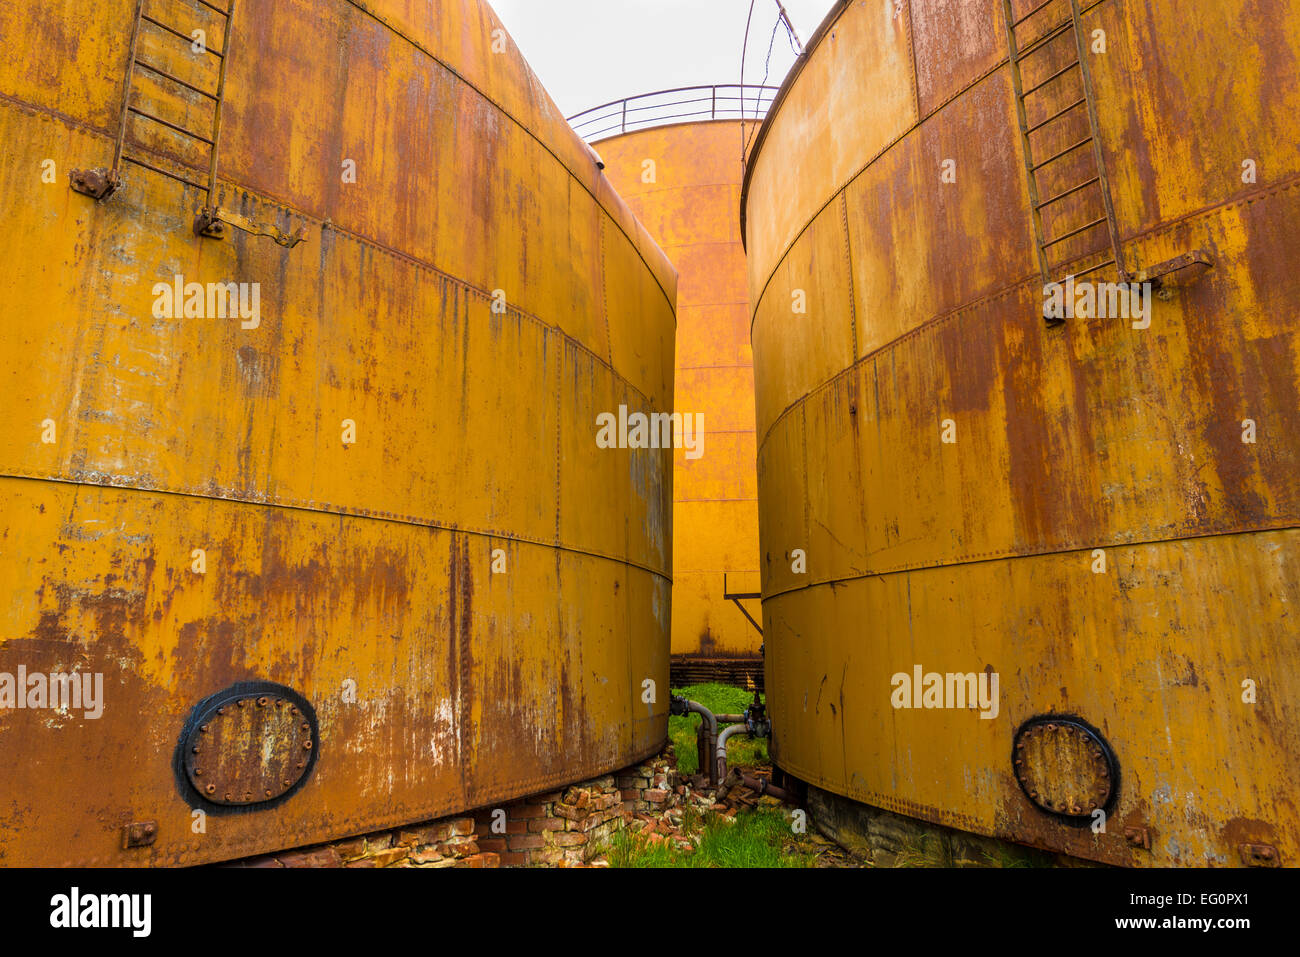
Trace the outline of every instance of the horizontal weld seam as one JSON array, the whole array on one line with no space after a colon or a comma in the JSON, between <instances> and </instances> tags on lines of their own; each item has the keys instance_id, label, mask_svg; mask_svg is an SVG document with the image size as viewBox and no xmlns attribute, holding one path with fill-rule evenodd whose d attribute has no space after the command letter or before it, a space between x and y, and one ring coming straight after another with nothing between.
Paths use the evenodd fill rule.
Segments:
<instances>
[{"instance_id":1,"label":"horizontal weld seam","mask_svg":"<svg viewBox=\"0 0 1300 957\"><path fill-rule=\"evenodd\" d=\"M0 472L0 478L49 482L86 487L124 490L142 494L169 495L262 508L275 508L310 512L321 515L344 516L409 525L497 540L527 544L606 560L644 571L670 582L672 577L643 563L610 554L563 544L557 541L547 541L501 532L447 525L414 516L341 506L322 507L325 503L278 499L261 501L162 487L148 487L116 482L94 482L69 478L52 473L42 473L8 469Z\"/></svg>"},{"instance_id":2,"label":"horizontal weld seam","mask_svg":"<svg viewBox=\"0 0 1300 957\"><path fill-rule=\"evenodd\" d=\"M957 316L1008 296L1023 287L1036 288L1042 283L1036 270L1022 279L924 321L912 329L857 359L852 364L811 389L788 406L775 418L764 435L759 449L766 444L773 430L787 415L862 365L915 336ZM1156 224L1146 230L1121 238L1120 243L1130 245L1167 234L1179 227L1237 207L1250 205L1275 195L1300 187L1300 172L1287 179L1238 197L1191 211L1176 219ZM1060 269L1075 265L1099 255L1107 250L1094 250L1076 257L1058 267Z\"/></svg>"},{"instance_id":3,"label":"horizontal weld seam","mask_svg":"<svg viewBox=\"0 0 1300 957\"><path fill-rule=\"evenodd\" d=\"M1088 552L1095 549L1117 549L1134 548L1248 534L1263 534L1300 529L1300 517L1284 517L1276 520L1276 524L1240 526L1137 541L1114 540L1089 544L1067 542L1058 547L1010 552L999 550L969 554L953 560L893 566L866 572L808 583L764 595L763 601L808 589L918 571L945 569L962 566Z\"/></svg>"}]
</instances>

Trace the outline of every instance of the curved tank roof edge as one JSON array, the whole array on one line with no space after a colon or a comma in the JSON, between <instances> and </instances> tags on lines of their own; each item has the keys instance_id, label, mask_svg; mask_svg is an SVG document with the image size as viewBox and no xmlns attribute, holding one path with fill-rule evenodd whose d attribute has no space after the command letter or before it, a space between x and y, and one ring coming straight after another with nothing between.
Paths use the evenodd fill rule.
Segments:
<instances>
[{"instance_id":1,"label":"curved tank roof edge","mask_svg":"<svg viewBox=\"0 0 1300 957\"><path fill-rule=\"evenodd\" d=\"M589 141L589 145L593 147L608 141L641 133L675 128L679 127L742 123L753 124L761 122L759 118L723 117L689 121L684 121L653 126L649 126L634 130L610 134L598 140Z\"/></svg>"},{"instance_id":2,"label":"curved tank roof edge","mask_svg":"<svg viewBox=\"0 0 1300 957\"><path fill-rule=\"evenodd\" d=\"M675 311L678 278L675 266L644 229L626 202L610 188L584 140L570 127L541 80L528 62L507 26L488 0L476 0L478 7L506 33L512 49L511 59L530 95L525 102L532 116L519 116L503 101L486 90L480 77L472 77L448 62L420 36L419 23L412 20L404 10L393 10L381 0L346 0L350 4L388 28L455 75L503 116L527 132L579 183L610 216L641 256Z\"/></svg>"},{"instance_id":3,"label":"curved tank roof edge","mask_svg":"<svg viewBox=\"0 0 1300 957\"><path fill-rule=\"evenodd\" d=\"M825 16L786 76L770 106L747 157L740 198L740 233L742 246L747 252L746 213L748 193L753 171L772 122L812 53L818 48L833 25L851 4L854 0L837 0L836 4Z\"/></svg>"}]
</instances>

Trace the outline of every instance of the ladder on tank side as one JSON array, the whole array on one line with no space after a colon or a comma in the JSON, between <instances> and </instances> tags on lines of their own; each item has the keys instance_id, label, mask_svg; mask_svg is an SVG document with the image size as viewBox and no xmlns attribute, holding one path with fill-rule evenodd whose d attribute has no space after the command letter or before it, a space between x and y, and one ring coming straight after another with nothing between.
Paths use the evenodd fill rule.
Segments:
<instances>
[{"instance_id":1,"label":"ladder on tank side","mask_svg":"<svg viewBox=\"0 0 1300 957\"><path fill-rule=\"evenodd\" d=\"M195 216L194 231L199 236L222 239L226 222L253 234L268 236L282 246L291 247L302 241L302 229L289 236L274 226L255 223L245 217L220 209L215 201L223 100L236 0L225 0L224 6L209 0L185 0L216 13L221 26L221 46L217 50L207 43L206 33L168 17L150 0L137 0L130 36L118 128L111 169L71 170L71 189L98 200L104 200L122 186L122 163L130 163L203 192L206 200ZM132 152L127 152L127 129L133 116L165 129L193 143L207 153L207 182L195 181L184 171L170 170L135 150L139 143L131 144ZM196 130L147 110L139 93L142 82L155 82L181 96L186 90L211 104L211 121L207 129ZM190 47L189 55L183 62L189 70L166 69L163 64L141 54L140 43L142 30L149 30L165 41ZM210 88L210 71L203 65L213 57L218 64L215 90Z\"/></svg>"},{"instance_id":2,"label":"ladder on tank side","mask_svg":"<svg viewBox=\"0 0 1300 957\"><path fill-rule=\"evenodd\" d=\"M1009 56L1031 204L1033 226L1041 276L1044 285L1064 279L1063 271L1066 261L1052 262L1053 250L1069 240L1105 228L1106 244L1103 260L1072 274L1076 279L1113 266L1121 283L1128 279L1100 143L1099 125L1080 19L1078 0L1039 0L1026 12L1017 18L1011 0L1003 0ZM1035 157L1031 139L1032 134L1050 129L1056 124L1065 122L1081 108L1086 110L1089 135L1041 160ZM1025 90L1022 64L1051 47L1059 38L1073 36L1075 58ZM1040 194L1038 176L1089 147L1092 170L1079 181L1070 183L1044 199ZM1066 106L1030 125L1026 101L1056 83L1066 84L1077 78L1078 91L1063 98L1070 100ZM1076 195L1088 200L1080 204L1085 213L1082 221L1051 237L1045 233L1043 211L1067 197ZM1068 5L1068 15L1044 29L1041 14L1055 5ZM1085 256L1099 255L1097 249Z\"/></svg>"}]
</instances>

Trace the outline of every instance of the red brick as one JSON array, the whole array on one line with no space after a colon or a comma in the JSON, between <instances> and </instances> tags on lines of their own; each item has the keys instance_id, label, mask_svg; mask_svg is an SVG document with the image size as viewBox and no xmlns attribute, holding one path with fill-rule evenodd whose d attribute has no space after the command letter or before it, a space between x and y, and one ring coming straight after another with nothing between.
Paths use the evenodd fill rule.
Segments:
<instances>
[{"instance_id":1,"label":"red brick","mask_svg":"<svg viewBox=\"0 0 1300 957\"><path fill-rule=\"evenodd\" d=\"M328 868L342 866L342 859L337 849L333 847L327 847L303 851L295 851L279 854L278 859L284 867Z\"/></svg>"},{"instance_id":2,"label":"red brick","mask_svg":"<svg viewBox=\"0 0 1300 957\"><path fill-rule=\"evenodd\" d=\"M402 830L398 832L397 841L398 845L415 846L433 844L445 840L449 835L450 828L446 822L440 824Z\"/></svg>"},{"instance_id":3,"label":"red brick","mask_svg":"<svg viewBox=\"0 0 1300 957\"><path fill-rule=\"evenodd\" d=\"M450 822L450 826L452 834L460 836L464 836L473 835L475 828L475 823L472 817L464 817L455 819Z\"/></svg>"},{"instance_id":4,"label":"red brick","mask_svg":"<svg viewBox=\"0 0 1300 957\"><path fill-rule=\"evenodd\" d=\"M661 789L652 789L646 791L644 795L645 800L652 804L662 804L668 799L668 792Z\"/></svg>"},{"instance_id":5,"label":"red brick","mask_svg":"<svg viewBox=\"0 0 1300 957\"><path fill-rule=\"evenodd\" d=\"M510 851L517 851L534 849L543 847L545 842L541 834L528 834L526 835L512 835L507 840Z\"/></svg>"},{"instance_id":6,"label":"red brick","mask_svg":"<svg viewBox=\"0 0 1300 957\"><path fill-rule=\"evenodd\" d=\"M559 804L554 807L555 816L562 817L570 820L579 821L583 819L588 815L589 811L585 808L581 809L562 804Z\"/></svg>"},{"instance_id":7,"label":"red brick","mask_svg":"<svg viewBox=\"0 0 1300 957\"><path fill-rule=\"evenodd\" d=\"M403 859L407 857L409 853L409 848L405 847L398 847L385 850L371 855L369 859L374 861L376 866L380 867L384 867Z\"/></svg>"},{"instance_id":8,"label":"red brick","mask_svg":"<svg viewBox=\"0 0 1300 957\"><path fill-rule=\"evenodd\" d=\"M557 831L564 830L566 822L565 818L555 817L549 818L533 819L527 822L528 830L534 832Z\"/></svg>"},{"instance_id":9,"label":"red brick","mask_svg":"<svg viewBox=\"0 0 1300 957\"><path fill-rule=\"evenodd\" d=\"M552 835L552 843L557 847L570 847L585 844L587 841L587 835L582 833L574 832L560 832Z\"/></svg>"},{"instance_id":10,"label":"red brick","mask_svg":"<svg viewBox=\"0 0 1300 957\"><path fill-rule=\"evenodd\" d=\"M529 855L523 852L503 852L498 854L501 866L527 866L530 862Z\"/></svg>"},{"instance_id":11,"label":"red brick","mask_svg":"<svg viewBox=\"0 0 1300 957\"><path fill-rule=\"evenodd\" d=\"M481 868L493 868L501 866L499 856L495 853L482 853L473 855L458 861L454 866L456 867Z\"/></svg>"},{"instance_id":12,"label":"red brick","mask_svg":"<svg viewBox=\"0 0 1300 957\"><path fill-rule=\"evenodd\" d=\"M634 801L640 797L640 790L633 788L626 788L619 792L622 799L626 801Z\"/></svg>"},{"instance_id":13,"label":"red brick","mask_svg":"<svg viewBox=\"0 0 1300 957\"><path fill-rule=\"evenodd\" d=\"M418 850L410 854L409 860L416 864L425 864L438 862L444 859L444 855L431 847L423 850Z\"/></svg>"},{"instance_id":14,"label":"red brick","mask_svg":"<svg viewBox=\"0 0 1300 957\"><path fill-rule=\"evenodd\" d=\"M348 868L374 868L378 866L373 859L367 858L351 862L344 866Z\"/></svg>"},{"instance_id":15,"label":"red brick","mask_svg":"<svg viewBox=\"0 0 1300 957\"><path fill-rule=\"evenodd\" d=\"M479 838L477 842L481 852L490 852L499 853L507 850L507 840L503 837L494 837L492 838Z\"/></svg>"},{"instance_id":16,"label":"red brick","mask_svg":"<svg viewBox=\"0 0 1300 957\"><path fill-rule=\"evenodd\" d=\"M603 812L592 816L571 829L571 830L585 833L608 822L613 817L607 812Z\"/></svg>"},{"instance_id":17,"label":"red brick","mask_svg":"<svg viewBox=\"0 0 1300 957\"><path fill-rule=\"evenodd\" d=\"M365 855L365 840L362 836L354 839L338 843L334 845L338 852L342 860L347 861L357 859Z\"/></svg>"},{"instance_id":18,"label":"red brick","mask_svg":"<svg viewBox=\"0 0 1300 957\"><path fill-rule=\"evenodd\" d=\"M530 825L538 821L544 821L548 818L537 818L525 819L521 818L519 819L506 821L505 834L516 834L527 833L530 829Z\"/></svg>"}]
</instances>

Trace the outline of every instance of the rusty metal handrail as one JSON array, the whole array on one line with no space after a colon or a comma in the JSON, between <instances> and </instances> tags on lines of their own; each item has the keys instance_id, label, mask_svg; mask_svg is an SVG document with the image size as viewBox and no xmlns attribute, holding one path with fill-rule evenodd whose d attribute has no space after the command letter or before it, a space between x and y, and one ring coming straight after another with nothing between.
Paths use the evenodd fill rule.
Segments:
<instances>
[{"instance_id":1,"label":"rusty metal handrail","mask_svg":"<svg viewBox=\"0 0 1300 957\"><path fill-rule=\"evenodd\" d=\"M650 128L684 120L723 119L729 118L762 120L780 87L757 84L718 84L667 89L611 101L568 117L568 122L580 136L589 141L608 135Z\"/></svg>"}]
</instances>

